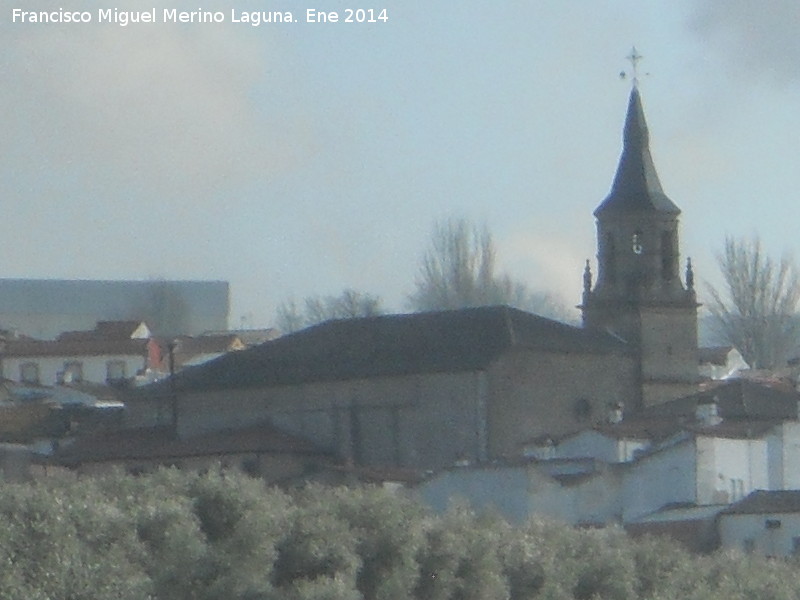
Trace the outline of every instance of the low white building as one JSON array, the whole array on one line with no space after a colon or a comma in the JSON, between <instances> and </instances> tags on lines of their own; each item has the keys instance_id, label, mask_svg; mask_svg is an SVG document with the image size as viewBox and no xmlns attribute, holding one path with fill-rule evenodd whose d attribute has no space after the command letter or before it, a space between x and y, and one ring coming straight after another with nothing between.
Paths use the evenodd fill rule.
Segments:
<instances>
[{"instance_id":1,"label":"low white building","mask_svg":"<svg viewBox=\"0 0 800 600\"><path fill-rule=\"evenodd\" d=\"M736 381L622 421L602 424L559 438L543 436L521 448L522 457L493 465L464 465L435 474L418 488L421 498L436 510L444 510L449 502L466 502L478 509L491 508L518 522L534 514L576 524L620 523L640 531L677 531L683 539L696 535L690 546L706 549L715 545L714 515L758 489L784 490L800 488L800 422L797 418L797 393L791 390L778 390L753 383Z\"/></svg>"},{"instance_id":2,"label":"low white building","mask_svg":"<svg viewBox=\"0 0 800 600\"><path fill-rule=\"evenodd\" d=\"M780 557L800 554L800 490L756 490L739 502L720 512L718 519L718 534L721 548L774 557Z\"/></svg>"},{"instance_id":3,"label":"low white building","mask_svg":"<svg viewBox=\"0 0 800 600\"><path fill-rule=\"evenodd\" d=\"M161 360L161 352L145 323L133 321L99 322L94 331L69 332L63 333L55 340L36 340L28 338L6 340L2 354L2 377L14 381L28 384L53 385L75 382L88 382L106 384L114 384L126 381Z\"/></svg>"},{"instance_id":4,"label":"low white building","mask_svg":"<svg viewBox=\"0 0 800 600\"><path fill-rule=\"evenodd\" d=\"M514 523L522 524L534 515L573 524L588 525L600 525L620 522L620 473L618 469L592 460L540 460L531 459L512 463L484 464L451 468L436 473L416 487L417 496L435 511L443 512L453 505L466 504L477 510L485 510L497 512Z\"/></svg>"},{"instance_id":5,"label":"low white building","mask_svg":"<svg viewBox=\"0 0 800 600\"><path fill-rule=\"evenodd\" d=\"M654 448L631 463L625 472L622 491L623 521L629 522L656 511L667 505L683 504L696 506L726 504L737 501L753 490L769 487L768 438L775 423L760 423L740 427L729 424L693 430L687 428Z\"/></svg>"},{"instance_id":6,"label":"low white building","mask_svg":"<svg viewBox=\"0 0 800 600\"><path fill-rule=\"evenodd\" d=\"M732 346L716 346L714 347L704 347L698 349L699 373L702 377L715 380L726 380L737 376L740 372L748 370L750 367L736 348Z\"/></svg>"}]
</instances>

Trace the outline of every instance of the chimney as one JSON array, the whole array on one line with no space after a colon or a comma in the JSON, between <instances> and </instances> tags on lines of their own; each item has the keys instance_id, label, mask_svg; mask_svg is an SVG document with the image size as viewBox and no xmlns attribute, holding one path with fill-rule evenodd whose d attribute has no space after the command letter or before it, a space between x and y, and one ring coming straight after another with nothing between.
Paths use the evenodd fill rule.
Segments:
<instances>
[{"instance_id":1,"label":"chimney","mask_svg":"<svg viewBox=\"0 0 800 600\"><path fill-rule=\"evenodd\" d=\"M718 397L714 396L710 401L706 400L700 400L697 405L695 413L696 420L703 426L714 426L720 424L723 419L719 416L718 407Z\"/></svg>"},{"instance_id":2,"label":"chimney","mask_svg":"<svg viewBox=\"0 0 800 600\"><path fill-rule=\"evenodd\" d=\"M617 424L622 422L624 414L624 405L621 401L616 403L610 404L608 413L607 420L609 424Z\"/></svg>"}]
</instances>

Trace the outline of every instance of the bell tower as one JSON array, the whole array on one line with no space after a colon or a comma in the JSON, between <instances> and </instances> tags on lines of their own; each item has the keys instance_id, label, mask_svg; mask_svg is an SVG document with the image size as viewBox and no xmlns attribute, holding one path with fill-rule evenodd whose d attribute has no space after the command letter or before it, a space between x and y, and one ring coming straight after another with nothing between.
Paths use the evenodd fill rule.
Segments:
<instances>
[{"instance_id":1,"label":"bell tower","mask_svg":"<svg viewBox=\"0 0 800 600\"><path fill-rule=\"evenodd\" d=\"M648 406L691 393L698 380L697 345L697 305L691 261L687 260L685 283L681 280L678 223L680 210L663 191L650 154L648 132L639 91L635 82L629 100L623 135L623 148L610 193L594 212L597 226L597 278L593 287L589 261L585 268L582 310L584 327L608 330L633 345L638 355L641 386L641 405Z\"/></svg>"}]
</instances>

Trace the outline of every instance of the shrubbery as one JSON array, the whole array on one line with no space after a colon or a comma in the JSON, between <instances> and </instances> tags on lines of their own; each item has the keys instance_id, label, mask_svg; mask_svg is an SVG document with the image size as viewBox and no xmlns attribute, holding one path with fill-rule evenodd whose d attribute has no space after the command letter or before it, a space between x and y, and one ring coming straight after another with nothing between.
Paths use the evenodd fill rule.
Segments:
<instances>
[{"instance_id":1,"label":"shrubbery","mask_svg":"<svg viewBox=\"0 0 800 600\"><path fill-rule=\"evenodd\" d=\"M377 488L335 489L313 486L291 493L265 488L260 481L235 473L217 471L199 476L166 469L149 475L50 480L33 484L5 484L0 493L0 598L7 600L83 599L302 600L735 600L788 600L800 597L800 577L793 563L729 555L693 556L667 541L651 539L632 541L618 530L580 530L535 520L522 527L512 527L500 518L459 509L437 518L412 501Z\"/></svg>"}]
</instances>

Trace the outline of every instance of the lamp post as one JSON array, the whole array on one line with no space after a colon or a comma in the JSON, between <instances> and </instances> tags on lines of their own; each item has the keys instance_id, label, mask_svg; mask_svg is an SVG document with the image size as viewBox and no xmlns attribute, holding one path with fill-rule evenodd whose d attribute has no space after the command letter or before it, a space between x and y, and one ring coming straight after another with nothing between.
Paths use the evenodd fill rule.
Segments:
<instances>
[{"instance_id":1,"label":"lamp post","mask_svg":"<svg viewBox=\"0 0 800 600\"><path fill-rule=\"evenodd\" d=\"M171 408L171 414L173 435L177 440L178 436L178 401L174 378L175 374L175 350L177 345L174 339L167 343L169 374L169 388Z\"/></svg>"}]
</instances>

